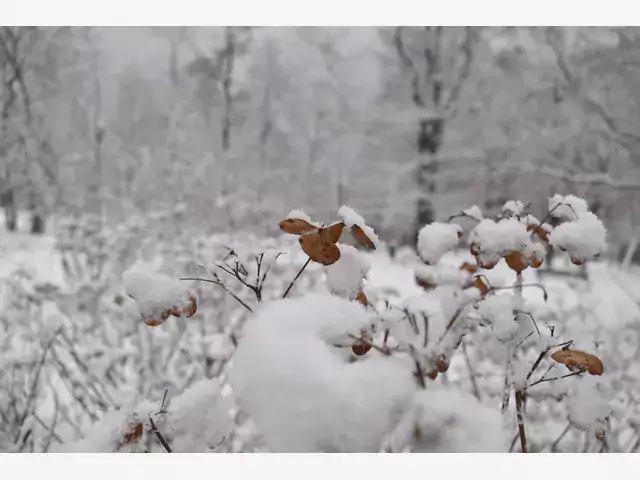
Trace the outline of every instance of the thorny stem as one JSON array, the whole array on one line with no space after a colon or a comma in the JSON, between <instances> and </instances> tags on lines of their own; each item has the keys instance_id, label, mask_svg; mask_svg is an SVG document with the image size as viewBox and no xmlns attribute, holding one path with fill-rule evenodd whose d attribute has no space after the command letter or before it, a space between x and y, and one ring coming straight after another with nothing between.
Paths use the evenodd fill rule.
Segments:
<instances>
[{"instance_id":1,"label":"thorny stem","mask_svg":"<svg viewBox=\"0 0 640 480\"><path fill-rule=\"evenodd\" d=\"M295 283L306 268L311 261L311 258L308 258L304 265L303 265L287 288L282 297L282 298L286 298Z\"/></svg>"}]
</instances>

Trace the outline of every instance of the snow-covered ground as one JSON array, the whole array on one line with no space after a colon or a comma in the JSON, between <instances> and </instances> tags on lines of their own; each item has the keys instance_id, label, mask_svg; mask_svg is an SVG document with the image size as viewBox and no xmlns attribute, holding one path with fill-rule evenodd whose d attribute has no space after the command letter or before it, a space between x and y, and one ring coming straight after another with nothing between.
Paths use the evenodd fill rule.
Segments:
<instances>
[{"instance_id":1,"label":"snow-covered ground","mask_svg":"<svg viewBox=\"0 0 640 480\"><path fill-rule=\"evenodd\" d=\"M242 342L243 324L258 307L253 296L234 285L231 290L246 303L247 309L215 284L192 282L198 296L198 312L192 319L171 319L155 329L142 324L129 297L123 296L121 274L71 276L63 261L71 262L68 250L61 251L56 239L2 231L0 237L0 357L1 373L0 412L6 419L0 430L0 450L20 451L118 450L117 440L128 432L107 430L97 437L91 426L114 408L121 409L112 422L134 422L146 422L145 414L160 407L166 390L169 406L181 405L181 395L196 395L188 388L207 378L218 377L225 396L230 393L226 372L237 341ZM525 303L542 331L552 324L557 334L583 349L597 352L603 361L614 407L611 417L611 451L627 451L634 445L640 412L634 403L640 392L637 362L640 358L640 271L622 271L614 265L595 262L587 264L588 279L559 275L539 276L535 270L526 269L523 277ZM176 278L182 276L206 277L206 270L194 264L221 260L228 245L256 252L280 246L285 253L265 283L264 299L280 296L304 262L296 240L286 237L259 241L222 236L204 239L184 239L146 251L137 261L154 259L156 268ZM600 449L597 441L573 427L556 442L567 425L567 402L558 401L570 394L573 377L560 382L547 382L531 388L526 415L531 451ZM438 384L459 386L461 390L476 393L483 408L498 408L504 379L504 348L489 342L485 327L466 336L463 351L457 350L447 373L438 377ZM363 289L371 303L379 306L386 301L397 304L425 294L413 276L422 263L411 250L400 250L394 259L380 249L364 254L371 266ZM178 408L175 418L164 426L175 445L202 451L254 451L263 448L253 426L231 403L225 404L225 416L236 421L231 433L223 436L196 428L198 421ZM323 269L313 264L306 269L292 291L292 298L306 292L326 293ZM473 258L465 249L445 254L439 266L442 276L456 277L460 264ZM493 287L510 286L517 278L502 260L494 269L483 272ZM116 242L105 248L105 264L119 261L123 248ZM162 446L151 436L145 440L147 450L162 451ZM557 266L576 274L579 268L560 258ZM515 412L504 426L515 435ZM186 417L191 429L188 433L177 422ZM74 257L90 273L95 266ZM346 437L336 442L342 445L357 445ZM545 301L543 290L531 285L543 284L549 296ZM23 427L18 431L10 430L18 421ZM93 439L78 443L87 434Z\"/></svg>"}]
</instances>

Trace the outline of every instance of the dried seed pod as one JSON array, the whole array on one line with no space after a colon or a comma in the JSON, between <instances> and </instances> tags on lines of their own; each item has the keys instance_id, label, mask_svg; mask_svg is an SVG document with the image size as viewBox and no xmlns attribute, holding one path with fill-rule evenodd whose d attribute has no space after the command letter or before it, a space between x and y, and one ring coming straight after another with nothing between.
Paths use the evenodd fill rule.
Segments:
<instances>
[{"instance_id":1,"label":"dried seed pod","mask_svg":"<svg viewBox=\"0 0 640 480\"><path fill-rule=\"evenodd\" d=\"M600 428L596 428L594 433L597 440L602 441L604 441L605 436L605 432L604 429Z\"/></svg>"},{"instance_id":2,"label":"dried seed pod","mask_svg":"<svg viewBox=\"0 0 640 480\"><path fill-rule=\"evenodd\" d=\"M536 269L541 267L543 263L543 259L534 254L533 254L530 259L530 265L532 268L536 268Z\"/></svg>"},{"instance_id":3,"label":"dried seed pod","mask_svg":"<svg viewBox=\"0 0 640 480\"><path fill-rule=\"evenodd\" d=\"M601 360L597 356L577 350L563 349L555 352L550 357L557 362L566 365L571 370L576 370L582 372L587 372L592 375L603 375L603 365Z\"/></svg>"},{"instance_id":4,"label":"dried seed pod","mask_svg":"<svg viewBox=\"0 0 640 480\"><path fill-rule=\"evenodd\" d=\"M357 225L353 225L350 229L350 231L354 238L363 246L368 249L372 250L376 250L375 244L365 233L361 227Z\"/></svg>"},{"instance_id":5,"label":"dried seed pod","mask_svg":"<svg viewBox=\"0 0 640 480\"><path fill-rule=\"evenodd\" d=\"M528 262L525 256L521 252L517 251L511 251L504 257L506 262L509 267L516 272L520 273L525 270L528 266Z\"/></svg>"},{"instance_id":6,"label":"dried seed pod","mask_svg":"<svg viewBox=\"0 0 640 480\"><path fill-rule=\"evenodd\" d=\"M438 370L437 368L430 371L425 375L433 380L434 380L437 378L438 374Z\"/></svg>"},{"instance_id":7,"label":"dried seed pod","mask_svg":"<svg viewBox=\"0 0 640 480\"><path fill-rule=\"evenodd\" d=\"M310 223L306 220L299 218L288 218L279 222L279 228L286 233L291 234L299 235L313 231L318 228Z\"/></svg>"},{"instance_id":8,"label":"dried seed pod","mask_svg":"<svg viewBox=\"0 0 640 480\"><path fill-rule=\"evenodd\" d=\"M171 315L171 310L167 309L162 311L159 319L154 316L152 316L141 314L141 317L144 323L148 326L155 327L160 325L164 323Z\"/></svg>"},{"instance_id":9,"label":"dried seed pod","mask_svg":"<svg viewBox=\"0 0 640 480\"><path fill-rule=\"evenodd\" d=\"M372 348L370 343L364 339L360 339L355 341L352 345L352 352L357 356L362 356L369 352Z\"/></svg>"}]
</instances>

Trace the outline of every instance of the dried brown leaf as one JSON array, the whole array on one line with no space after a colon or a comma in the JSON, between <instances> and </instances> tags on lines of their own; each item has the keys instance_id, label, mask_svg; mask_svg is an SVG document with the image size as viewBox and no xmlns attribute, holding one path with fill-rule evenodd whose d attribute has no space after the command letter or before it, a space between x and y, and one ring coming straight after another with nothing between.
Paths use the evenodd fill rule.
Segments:
<instances>
[{"instance_id":1,"label":"dried brown leaf","mask_svg":"<svg viewBox=\"0 0 640 480\"><path fill-rule=\"evenodd\" d=\"M350 231L354 238L364 247L372 250L376 249L374 242L367 236L361 227L357 225L353 225L350 229Z\"/></svg>"},{"instance_id":2,"label":"dried brown leaf","mask_svg":"<svg viewBox=\"0 0 640 480\"><path fill-rule=\"evenodd\" d=\"M522 252L516 251L511 251L504 257L507 264L512 270L519 273L525 270L528 266L528 262L526 258Z\"/></svg>"},{"instance_id":3,"label":"dried brown leaf","mask_svg":"<svg viewBox=\"0 0 640 480\"><path fill-rule=\"evenodd\" d=\"M557 362L566 365L571 370L577 370L581 372L587 372L592 375L603 375L603 365L601 360L597 356L578 350L563 349L555 352L550 357Z\"/></svg>"},{"instance_id":4,"label":"dried brown leaf","mask_svg":"<svg viewBox=\"0 0 640 480\"><path fill-rule=\"evenodd\" d=\"M549 240L548 235L549 235L547 231L543 229L540 225L528 225L527 230L527 231L532 232L533 232L542 240L547 243L548 243Z\"/></svg>"},{"instance_id":5,"label":"dried brown leaf","mask_svg":"<svg viewBox=\"0 0 640 480\"><path fill-rule=\"evenodd\" d=\"M332 264L339 260L340 256L340 251L333 241L332 243L331 233L322 233L322 231L316 231L300 236L299 241L302 249L309 257L313 261L327 266Z\"/></svg>"},{"instance_id":6,"label":"dried brown leaf","mask_svg":"<svg viewBox=\"0 0 640 480\"><path fill-rule=\"evenodd\" d=\"M142 435L144 430L142 423L138 423L131 426L130 429L125 432L123 439L123 444L132 444L136 442Z\"/></svg>"},{"instance_id":7,"label":"dried brown leaf","mask_svg":"<svg viewBox=\"0 0 640 480\"><path fill-rule=\"evenodd\" d=\"M307 221L303 219L295 218L287 218L289 219L282 220L279 224L280 229L286 233L290 234L301 235L313 231L318 228Z\"/></svg>"},{"instance_id":8,"label":"dried brown leaf","mask_svg":"<svg viewBox=\"0 0 640 480\"><path fill-rule=\"evenodd\" d=\"M474 265L468 262L464 262L460 267L460 270L462 270L466 271L470 273L475 273L478 269L478 265Z\"/></svg>"},{"instance_id":9,"label":"dried brown leaf","mask_svg":"<svg viewBox=\"0 0 640 480\"><path fill-rule=\"evenodd\" d=\"M368 300L364 292L362 291L360 291L356 297L355 300L361 304L366 307L368 306Z\"/></svg>"}]
</instances>

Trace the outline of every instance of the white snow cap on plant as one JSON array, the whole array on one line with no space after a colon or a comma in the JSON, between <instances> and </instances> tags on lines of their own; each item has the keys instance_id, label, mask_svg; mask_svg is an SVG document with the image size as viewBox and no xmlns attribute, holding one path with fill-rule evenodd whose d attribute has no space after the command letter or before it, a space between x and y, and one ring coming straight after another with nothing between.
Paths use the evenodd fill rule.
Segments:
<instances>
[{"instance_id":1,"label":"white snow cap on plant","mask_svg":"<svg viewBox=\"0 0 640 480\"><path fill-rule=\"evenodd\" d=\"M294 209L289 212L285 218L286 219L298 219L303 220L314 226L320 227L321 225L316 222L312 221L312 220L309 215L308 215L301 209Z\"/></svg>"},{"instance_id":2,"label":"white snow cap on plant","mask_svg":"<svg viewBox=\"0 0 640 480\"><path fill-rule=\"evenodd\" d=\"M477 205L474 205L470 207L462 210L463 214L478 221L479 222L483 220L483 214L481 210Z\"/></svg>"},{"instance_id":3,"label":"white snow cap on plant","mask_svg":"<svg viewBox=\"0 0 640 480\"><path fill-rule=\"evenodd\" d=\"M411 406L388 438L387 442L392 451L407 451L417 453L499 453L508 451L508 442L504 434L500 412L483 405L473 396L460 391L433 385L428 388L415 394Z\"/></svg>"},{"instance_id":4,"label":"white snow cap on plant","mask_svg":"<svg viewBox=\"0 0 640 480\"><path fill-rule=\"evenodd\" d=\"M479 254L480 258L489 262L495 263L504 255L511 251L526 251L532 242L526 226L515 218L508 218L496 222L490 219L486 219L479 223L472 231L469 239L469 243L479 250Z\"/></svg>"},{"instance_id":5,"label":"white snow cap on plant","mask_svg":"<svg viewBox=\"0 0 640 480\"><path fill-rule=\"evenodd\" d=\"M338 244L341 254L339 260L330 266L325 267L327 288L333 294L350 299L353 299L362 291L364 280L370 270L371 266L366 256L351 245Z\"/></svg>"},{"instance_id":6,"label":"white snow cap on plant","mask_svg":"<svg viewBox=\"0 0 640 480\"><path fill-rule=\"evenodd\" d=\"M502 210L503 214L510 216L519 216L522 212L526 206L520 201L516 200L509 200L503 205Z\"/></svg>"},{"instance_id":7,"label":"white snow cap on plant","mask_svg":"<svg viewBox=\"0 0 640 480\"><path fill-rule=\"evenodd\" d=\"M462 229L459 225L452 223L443 223L435 222L424 226L419 232L417 244L417 248L422 260L428 264L432 265L438 262L442 256L458 244Z\"/></svg>"},{"instance_id":8,"label":"white snow cap on plant","mask_svg":"<svg viewBox=\"0 0 640 480\"><path fill-rule=\"evenodd\" d=\"M497 338L502 341L506 341L515 337L519 330L519 324L516 322L514 313L517 303L515 296L511 294L504 293L504 294L491 295L478 302L477 307L482 319L490 323Z\"/></svg>"},{"instance_id":9,"label":"white snow cap on plant","mask_svg":"<svg viewBox=\"0 0 640 480\"><path fill-rule=\"evenodd\" d=\"M280 300L261 306L255 317L246 324L244 334L232 359L230 382L240 406L248 413L270 448L276 452L377 452L385 434L416 388L410 360L392 356L388 357L375 354L373 350L359 361L351 363L345 358L339 345L350 345L353 341L349 335L357 335L373 321L373 317L359 304L332 295L312 294L300 298Z\"/></svg>"},{"instance_id":10,"label":"white snow cap on plant","mask_svg":"<svg viewBox=\"0 0 640 480\"><path fill-rule=\"evenodd\" d=\"M549 237L549 241L552 246L568 251L572 258L583 260L595 257L605 250L606 246L606 229L598 217L592 213L587 211L581 213L577 220L566 222L556 227Z\"/></svg>"},{"instance_id":11,"label":"white snow cap on plant","mask_svg":"<svg viewBox=\"0 0 640 480\"><path fill-rule=\"evenodd\" d=\"M584 199L571 195L564 196L556 193L553 197L549 198L549 211L552 211L551 215L555 218L567 220L576 220L576 214L579 218L584 213L589 212L588 204Z\"/></svg>"},{"instance_id":12,"label":"white snow cap on plant","mask_svg":"<svg viewBox=\"0 0 640 480\"><path fill-rule=\"evenodd\" d=\"M194 384L177 397L168 401L166 419L162 424L162 433L175 452L182 453L207 453L213 451L233 428L233 423L229 415L231 404L221 396L221 390L218 381L214 379L204 379Z\"/></svg>"},{"instance_id":13,"label":"white snow cap on plant","mask_svg":"<svg viewBox=\"0 0 640 480\"><path fill-rule=\"evenodd\" d=\"M356 225L361 228L366 236L368 237L377 249L379 246L379 239L373 229L367 225L363 217L350 207L344 205L338 210L338 215L348 229Z\"/></svg>"},{"instance_id":14,"label":"white snow cap on plant","mask_svg":"<svg viewBox=\"0 0 640 480\"><path fill-rule=\"evenodd\" d=\"M137 405L124 407L117 410L110 410L104 413L104 416L93 425L82 439L72 443L60 445L54 448L53 453L132 453L145 451L142 444L143 436L128 444L124 443L125 436L133 431L137 423L142 423L146 431L149 425L149 415L157 411L160 405L148 401L144 401Z\"/></svg>"},{"instance_id":15,"label":"white snow cap on plant","mask_svg":"<svg viewBox=\"0 0 640 480\"><path fill-rule=\"evenodd\" d=\"M598 429L604 429L606 424L606 418L611 413L611 408L602 391L602 386L597 378L590 376L586 376L580 379L576 379L575 384L568 397L568 405L569 409L568 420L574 427L584 431L594 433Z\"/></svg>"},{"instance_id":16,"label":"white snow cap on plant","mask_svg":"<svg viewBox=\"0 0 640 480\"><path fill-rule=\"evenodd\" d=\"M138 266L134 266L123 274L123 280L125 293L135 300L141 315L145 318L153 318L159 321L163 311L175 308L187 308L190 302L190 296L195 297L195 292L190 291L185 283L171 278L164 274L150 271Z\"/></svg>"}]
</instances>

